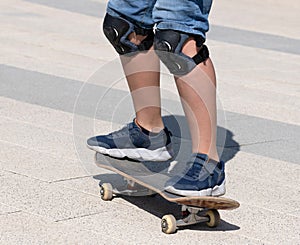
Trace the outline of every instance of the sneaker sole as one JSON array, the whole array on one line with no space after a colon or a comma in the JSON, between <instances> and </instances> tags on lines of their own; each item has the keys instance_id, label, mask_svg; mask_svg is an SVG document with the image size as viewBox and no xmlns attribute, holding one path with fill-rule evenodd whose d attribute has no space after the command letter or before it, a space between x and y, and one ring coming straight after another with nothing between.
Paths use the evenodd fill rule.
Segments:
<instances>
[{"instance_id":1,"label":"sneaker sole","mask_svg":"<svg viewBox=\"0 0 300 245\"><path fill-rule=\"evenodd\" d=\"M170 192L170 193L182 196L215 196L215 197L224 195L226 192L225 183L227 182L224 180L221 185L217 185L213 188L209 188L204 190L198 191L180 190L176 189L172 186L167 186L165 189L165 191Z\"/></svg>"},{"instance_id":2,"label":"sneaker sole","mask_svg":"<svg viewBox=\"0 0 300 245\"><path fill-rule=\"evenodd\" d=\"M124 149L108 149L103 147L86 145L89 146L87 147L93 150L102 154L108 155L113 157L120 158L128 157L128 158L140 161L166 161L172 158L172 154L169 153L173 151L171 151L166 148L168 147L157 148L159 149L153 150L149 150L144 148Z\"/></svg>"}]
</instances>

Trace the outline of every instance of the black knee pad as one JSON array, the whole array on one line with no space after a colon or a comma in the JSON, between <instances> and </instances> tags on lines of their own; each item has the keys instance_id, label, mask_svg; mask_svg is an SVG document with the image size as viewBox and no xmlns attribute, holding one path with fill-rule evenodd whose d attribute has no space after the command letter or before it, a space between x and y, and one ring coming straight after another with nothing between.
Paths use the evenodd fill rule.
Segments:
<instances>
[{"instance_id":1,"label":"black knee pad","mask_svg":"<svg viewBox=\"0 0 300 245\"><path fill-rule=\"evenodd\" d=\"M154 35L153 30L143 29L133 24L125 19L120 17L116 17L106 14L103 25L103 30L105 35L110 42L118 53L122 55L127 54L133 53L133 52L149 50L153 43ZM128 35L133 32L139 35L147 36L141 43L140 45L136 45L128 40Z\"/></svg>"},{"instance_id":2,"label":"black knee pad","mask_svg":"<svg viewBox=\"0 0 300 245\"><path fill-rule=\"evenodd\" d=\"M197 46L201 48L198 53L194 57L190 57L182 53L182 48L186 41L191 35L177 31L171 30L156 30L154 41L154 47L157 54L163 63L165 64L172 74L177 75L183 75L187 74L191 71L200 63L206 60L209 56L209 52L207 46L203 44L205 40L200 36L194 36Z\"/></svg>"}]
</instances>

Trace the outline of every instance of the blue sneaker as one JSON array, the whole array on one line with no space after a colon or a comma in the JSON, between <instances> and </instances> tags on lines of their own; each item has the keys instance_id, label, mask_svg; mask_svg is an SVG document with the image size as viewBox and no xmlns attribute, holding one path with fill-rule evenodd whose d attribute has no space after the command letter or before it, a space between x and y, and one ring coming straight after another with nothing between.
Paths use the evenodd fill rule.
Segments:
<instances>
[{"instance_id":1,"label":"blue sneaker","mask_svg":"<svg viewBox=\"0 0 300 245\"><path fill-rule=\"evenodd\" d=\"M168 160L173 157L173 152L171 142L171 134L166 127L158 133L151 133L146 130L139 127L135 122L135 120L127 125L121 129L117 131L111 133L107 135L102 135L93 137L87 140L87 146L91 149L103 154L118 158L122 158L127 157L131 159L142 161L164 161Z\"/></svg>"},{"instance_id":2,"label":"blue sneaker","mask_svg":"<svg viewBox=\"0 0 300 245\"><path fill-rule=\"evenodd\" d=\"M177 175L168 180L165 186L165 190L171 193L183 196L220 196L225 194L225 181L224 162L217 162L213 160L209 159L207 155L197 153L192 155L190 161L188 161L186 171L181 175Z\"/></svg>"}]
</instances>

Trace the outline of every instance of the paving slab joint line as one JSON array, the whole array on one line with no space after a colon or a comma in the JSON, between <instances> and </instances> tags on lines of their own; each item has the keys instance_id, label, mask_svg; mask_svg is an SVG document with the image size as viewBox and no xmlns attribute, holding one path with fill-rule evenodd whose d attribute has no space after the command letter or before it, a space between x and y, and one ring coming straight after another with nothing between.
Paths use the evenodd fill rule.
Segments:
<instances>
[{"instance_id":1,"label":"paving slab joint line","mask_svg":"<svg viewBox=\"0 0 300 245\"><path fill-rule=\"evenodd\" d=\"M13 175L17 175L28 178L32 179L39 180L42 182L46 182L48 181L44 181L39 179L33 178L27 175L20 173L10 170L5 169L1 169L2 171L13 174ZM1 161L0 162L1 163L5 164L5 162Z\"/></svg>"},{"instance_id":2,"label":"paving slab joint line","mask_svg":"<svg viewBox=\"0 0 300 245\"><path fill-rule=\"evenodd\" d=\"M37 179L38 178L33 178L29 176L22 174L7 170L3 170L1 171L12 173L12 174L20 176L34 180L39 181L43 183L52 184L57 184L61 186L63 188L71 190L85 194L90 196L99 198L100 201L100 194L96 194L85 192L80 190L65 186L61 184L63 182L51 182L43 180ZM125 203L119 202L115 202L118 203L120 205L129 206L131 205L126 205ZM88 177L92 177L90 176L85 176ZM3 204L7 206L7 205L3 203ZM92 176L94 176L93 174ZM78 179L80 179L79 177ZM44 217L43 215L42 217Z\"/></svg>"},{"instance_id":3,"label":"paving slab joint line","mask_svg":"<svg viewBox=\"0 0 300 245\"><path fill-rule=\"evenodd\" d=\"M54 220L49 217L36 214L28 212L23 210L18 210L20 211L9 212L11 213L6 213L3 215L8 214L13 214L11 215L18 213L22 213L22 212L27 214L35 216L41 218L45 220L47 220L48 223L53 224L63 225L72 226L72 224L66 224L62 222L65 221L73 219L87 216L94 215L94 214L80 216L68 219L62 220ZM91 231L98 234L103 234L96 231L96 230L83 229L81 230L87 231ZM119 241L122 241L116 238L112 238L113 240L121 242ZM4 205L8 206L9 205L3 204ZM99 214L98 213L94 213L97 214ZM2 204L1 202L0 204ZM100 213L102 212L98 212Z\"/></svg>"},{"instance_id":4,"label":"paving slab joint line","mask_svg":"<svg viewBox=\"0 0 300 245\"><path fill-rule=\"evenodd\" d=\"M26 213L26 214L41 218L47 220L49 222L54 222L54 219L48 216L44 216L39 214L30 212L26 210L22 209L12 205L8 205L4 203L0 202L0 204L10 207L16 208L15 209L19 212L12 212L11 215L18 213Z\"/></svg>"},{"instance_id":5,"label":"paving slab joint line","mask_svg":"<svg viewBox=\"0 0 300 245\"><path fill-rule=\"evenodd\" d=\"M50 182L46 180L44 180L34 177L29 176L24 174L9 170L5 169L1 169L2 171L13 174L14 175L22 176L23 177L34 180L39 181L43 183L46 183L50 184ZM2 161L0 161L0 163L6 164Z\"/></svg>"},{"instance_id":6,"label":"paving slab joint line","mask_svg":"<svg viewBox=\"0 0 300 245\"><path fill-rule=\"evenodd\" d=\"M4 215L8 215L22 212L22 210L16 210L18 211L5 212L1 214L0 215L0 216Z\"/></svg>"},{"instance_id":7,"label":"paving slab joint line","mask_svg":"<svg viewBox=\"0 0 300 245\"><path fill-rule=\"evenodd\" d=\"M97 212L89 214L87 214L79 216L71 217L63 219L53 221L56 223L58 223L71 220L78 219L86 217L93 216L99 214L104 213L104 211L102 212Z\"/></svg>"},{"instance_id":8,"label":"paving slab joint line","mask_svg":"<svg viewBox=\"0 0 300 245\"><path fill-rule=\"evenodd\" d=\"M98 194L95 194L83 191L83 190L76 189L71 187L65 186L60 182L56 183L54 182L49 184L57 184L63 188L67 189L81 193L85 194L89 196L95 197L99 197L100 199L100 194L97 195ZM100 191L98 192L100 193Z\"/></svg>"},{"instance_id":9,"label":"paving slab joint line","mask_svg":"<svg viewBox=\"0 0 300 245\"><path fill-rule=\"evenodd\" d=\"M276 140L272 140L266 141L256 142L250 143L240 144L237 146L226 146L223 148L227 149L231 149L240 147L245 146L256 145L260 144L264 144L276 142L283 142L288 139L278 139Z\"/></svg>"},{"instance_id":10,"label":"paving slab joint line","mask_svg":"<svg viewBox=\"0 0 300 245\"><path fill-rule=\"evenodd\" d=\"M34 180L39 181L43 183L52 184L56 184L56 183L58 184L62 182L63 181L50 181L44 180L37 178L33 177L20 173L18 173L14 171L9 170L1 169L2 171L10 173L14 175L16 175L20 176ZM87 176L79 177L69 178L71 179L66 179L66 181L69 180L79 179L89 177L95 176L93 175L89 175ZM70 188L62 185L60 185L64 188L78 191L77 189L71 188ZM93 194L80 191L80 192L94 196ZM0 162L1 164L1 160Z\"/></svg>"},{"instance_id":11,"label":"paving slab joint line","mask_svg":"<svg viewBox=\"0 0 300 245\"><path fill-rule=\"evenodd\" d=\"M87 175L83 176L73 177L66 179L62 179L51 181L48 182L50 183L60 183L71 180L75 180L80 179L92 177L94 176L94 174L92 175Z\"/></svg>"}]
</instances>

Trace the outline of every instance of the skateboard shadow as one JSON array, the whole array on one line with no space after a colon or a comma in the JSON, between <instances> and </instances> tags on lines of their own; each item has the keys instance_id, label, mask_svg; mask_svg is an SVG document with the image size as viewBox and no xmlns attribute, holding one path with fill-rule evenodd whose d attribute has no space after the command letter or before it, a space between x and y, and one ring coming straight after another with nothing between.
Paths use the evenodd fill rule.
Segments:
<instances>
[{"instance_id":1,"label":"skateboard shadow","mask_svg":"<svg viewBox=\"0 0 300 245\"><path fill-rule=\"evenodd\" d=\"M170 214L174 215L177 220L181 218L181 206L175 203L169 202L158 194L150 196L129 196L123 195L115 196L114 199L122 198L124 200L139 208L160 219L166 214ZM178 229L183 229L187 228L191 230L214 231L228 231L239 230L240 227L232 224L221 219L219 226L215 228L208 228L205 223L201 223L196 225L187 226ZM124 184L124 179L119 175L113 173L111 174L102 174L93 177L98 180L99 180L100 184L103 183L108 182L112 183L114 187L118 188L120 185Z\"/></svg>"}]
</instances>

